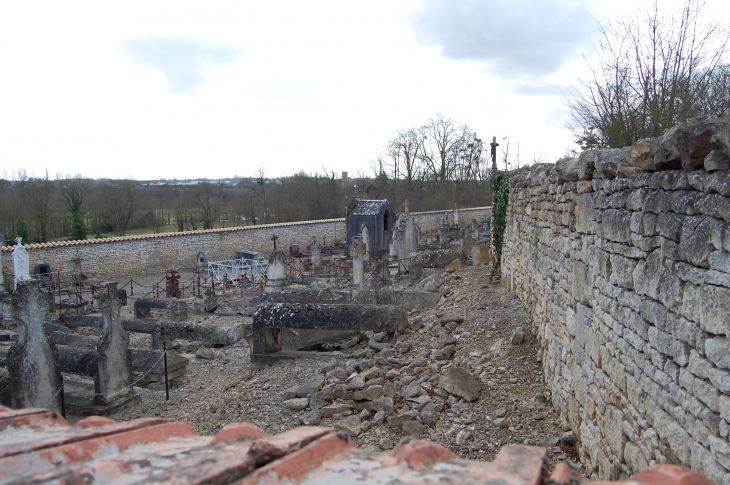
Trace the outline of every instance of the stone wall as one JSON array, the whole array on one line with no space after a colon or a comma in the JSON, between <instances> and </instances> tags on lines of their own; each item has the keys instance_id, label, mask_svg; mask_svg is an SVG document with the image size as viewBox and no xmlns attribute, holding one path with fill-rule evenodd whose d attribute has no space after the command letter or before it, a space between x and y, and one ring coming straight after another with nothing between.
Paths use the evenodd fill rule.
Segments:
<instances>
[{"instance_id":1,"label":"stone wall","mask_svg":"<svg viewBox=\"0 0 730 485\"><path fill-rule=\"evenodd\" d=\"M98 273L101 277L109 278L163 271L167 269L194 269L198 252L204 252L209 261L231 259L235 257L236 250L245 249L261 252L268 255L273 249L272 235L277 235L277 247L286 251L291 244L299 244L303 250L315 240L331 245L345 239L345 219L340 219L321 220L219 229L108 238L24 245L28 251L31 274L36 264L43 262L51 265L53 271L76 271L76 266L80 263L82 271ZM443 211L415 213L416 223L425 225L427 231L438 222L440 228ZM460 209L463 218L469 221L476 218L479 222L491 218L491 208ZM2 247L2 268L9 287L13 277L11 254L14 247Z\"/></svg>"},{"instance_id":2,"label":"stone wall","mask_svg":"<svg viewBox=\"0 0 730 485\"><path fill-rule=\"evenodd\" d=\"M575 158L537 166L511 180L502 271L503 283L528 305L541 346L541 357L554 405L580 439L582 460L590 476L605 479L624 478L655 463L675 462L703 473L718 483L730 484L730 339L730 179L729 172L730 110L723 119L701 118L671 129L662 139L642 140L629 149L588 151Z\"/></svg>"}]
</instances>

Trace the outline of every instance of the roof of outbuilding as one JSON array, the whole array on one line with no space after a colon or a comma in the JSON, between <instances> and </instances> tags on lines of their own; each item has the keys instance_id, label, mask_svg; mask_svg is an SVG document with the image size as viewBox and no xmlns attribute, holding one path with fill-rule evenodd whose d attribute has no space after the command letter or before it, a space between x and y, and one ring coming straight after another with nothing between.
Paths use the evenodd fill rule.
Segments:
<instances>
[{"instance_id":1,"label":"roof of outbuilding","mask_svg":"<svg viewBox=\"0 0 730 485\"><path fill-rule=\"evenodd\" d=\"M461 459L442 446L426 440L405 440L390 452L378 452L359 449L346 435L324 427L301 427L273 436L249 423L230 423L214 436L199 436L189 425L160 418L145 418L119 423L104 417L90 417L71 425L63 418L46 409L28 409L14 410L0 406L0 483L159 483L198 484L202 483L271 484L279 483L332 484L430 483L526 485L590 483L583 480L565 463L558 464L550 476L544 468L545 449L526 446L508 446L503 448L492 463ZM632 484L696 485L711 484L709 480L697 473L672 465L661 465L633 476Z\"/></svg>"},{"instance_id":2,"label":"roof of outbuilding","mask_svg":"<svg viewBox=\"0 0 730 485\"><path fill-rule=\"evenodd\" d=\"M388 207L388 203L387 199L381 200L376 200L358 199L355 208L351 211L351 215L369 216L378 215L384 207L386 208Z\"/></svg>"}]
</instances>

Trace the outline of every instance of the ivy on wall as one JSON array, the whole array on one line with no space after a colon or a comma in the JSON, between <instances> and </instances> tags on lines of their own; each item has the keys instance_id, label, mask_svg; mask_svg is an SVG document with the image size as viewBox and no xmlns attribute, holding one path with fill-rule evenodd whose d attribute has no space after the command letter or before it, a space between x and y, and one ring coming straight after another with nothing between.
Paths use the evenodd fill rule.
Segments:
<instances>
[{"instance_id":1,"label":"ivy on wall","mask_svg":"<svg viewBox=\"0 0 730 485\"><path fill-rule=\"evenodd\" d=\"M524 166L517 169L504 171L498 170L492 170L491 175L491 184L493 193L492 210L492 243L494 251L494 259L491 277L492 280L500 275L501 269L502 250L506 223L507 206L509 201L509 179L513 176L530 170L530 166Z\"/></svg>"}]
</instances>

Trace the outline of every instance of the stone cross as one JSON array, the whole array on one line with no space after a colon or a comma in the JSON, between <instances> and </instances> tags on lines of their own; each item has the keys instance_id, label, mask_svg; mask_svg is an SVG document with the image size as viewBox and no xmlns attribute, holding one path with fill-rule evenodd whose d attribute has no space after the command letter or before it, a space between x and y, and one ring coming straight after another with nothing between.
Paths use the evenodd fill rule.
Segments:
<instances>
[{"instance_id":1,"label":"stone cross","mask_svg":"<svg viewBox=\"0 0 730 485\"><path fill-rule=\"evenodd\" d=\"M274 251L276 251L277 247L276 241L280 238L274 234L273 233L271 240L273 241L274 245Z\"/></svg>"},{"instance_id":2,"label":"stone cross","mask_svg":"<svg viewBox=\"0 0 730 485\"><path fill-rule=\"evenodd\" d=\"M102 293L95 297L95 302L102 314L103 322L100 341L97 347L98 356L97 361L97 377L95 381L95 392L94 403L106 406L134 396L135 392L131 386L132 382L132 370L131 357L128 349L129 339L127 332L123 329L120 317L121 306L126 305L127 296L125 290L117 290L117 282L107 282Z\"/></svg>"},{"instance_id":3,"label":"stone cross","mask_svg":"<svg viewBox=\"0 0 730 485\"><path fill-rule=\"evenodd\" d=\"M56 348L47 338L44 321L47 314L53 311L54 301L52 295L42 291L36 280L17 281L15 294L13 298L13 312L19 324L19 341L8 351L7 364L10 380L10 391L11 405L14 409L27 408L47 408L61 414L60 385L60 370Z\"/></svg>"},{"instance_id":4,"label":"stone cross","mask_svg":"<svg viewBox=\"0 0 730 485\"><path fill-rule=\"evenodd\" d=\"M30 280L29 269L29 259L27 250L22 246L22 237L16 237L16 246L12 253L14 272L14 276L13 289L16 290L18 281Z\"/></svg>"}]
</instances>

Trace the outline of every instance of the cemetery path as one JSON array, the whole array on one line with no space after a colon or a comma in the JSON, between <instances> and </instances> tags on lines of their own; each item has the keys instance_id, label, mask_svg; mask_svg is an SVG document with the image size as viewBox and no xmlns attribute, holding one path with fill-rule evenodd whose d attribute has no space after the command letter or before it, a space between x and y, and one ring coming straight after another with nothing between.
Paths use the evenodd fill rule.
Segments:
<instances>
[{"instance_id":1,"label":"cemetery path","mask_svg":"<svg viewBox=\"0 0 730 485\"><path fill-rule=\"evenodd\" d=\"M317 359L302 359L259 370L252 369L247 342L241 341L229 347L197 352L207 358L193 356L200 343L181 341L172 345L192 360L180 386L172 388L170 401L165 401L165 392L140 389L141 403L109 416L117 420L157 416L188 423L201 434L214 434L227 423L239 421L252 422L273 435L304 424L331 426L350 431L359 447L370 449L389 449L410 432L436 441L465 458L492 461L502 445L527 443L547 447L551 462L568 459L578 461L572 433L560 423L557 410L551 407L541 362L537 358L539 345L532 332L527 311L523 303L496 282L489 282L489 266L468 266L450 275L432 278L443 298L435 308L412 310L409 314L410 328L391 346L398 350L399 364L390 366L376 352L391 345L380 336L369 334L360 345ZM382 366L378 384L394 390L396 408L416 406L404 420L412 420L420 424L393 427L374 413L351 408L328 417L311 409L293 410L284 401L285 393L300 385L318 381L319 385L345 383L350 373ZM465 368L482 386L478 399L471 402L451 396L441 389L444 364ZM226 325L248 319L230 311L247 301L233 300L220 309L229 315L192 314L190 318L215 325ZM415 383L419 394L443 405L432 415L419 414L417 404L401 398ZM149 346L149 335L131 334L132 346ZM405 288L415 285L404 279L398 286ZM341 398L330 405L353 404Z\"/></svg>"}]
</instances>

